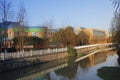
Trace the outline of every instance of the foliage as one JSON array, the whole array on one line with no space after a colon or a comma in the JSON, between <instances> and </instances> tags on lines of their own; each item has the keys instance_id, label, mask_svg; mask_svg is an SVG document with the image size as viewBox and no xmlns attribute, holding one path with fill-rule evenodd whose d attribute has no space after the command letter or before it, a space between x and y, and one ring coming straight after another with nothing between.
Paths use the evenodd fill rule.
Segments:
<instances>
[{"instance_id":1,"label":"foliage","mask_svg":"<svg viewBox=\"0 0 120 80\"><path fill-rule=\"evenodd\" d=\"M74 64L77 57L78 56L71 56L69 57L68 58L68 65L71 66L75 66L75 64Z\"/></svg>"},{"instance_id":2,"label":"foliage","mask_svg":"<svg viewBox=\"0 0 120 80\"><path fill-rule=\"evenodd\" d=\"M76 56L76 52L73 46L69 46L68 48L68 52L70 56Z\"/></svg>"},{"instance_id":3,"label":"foliage","mask_svg":"<svg viewBox=\"0 0 120 80\"><path fill-rule=\"evenodd\" d=\"M66 80L66 78L69 79L74 79L76 75L78 66L79 65L73 64L72 63L68 65L68 66L55 71L57 75L65 76L61 79L63 80ZM65 78L64 79L64 77L65 77Z\"/></svg>"},{"instance_id":4,"label":"foliage","mask_svg":"<svg viewBox=\"0 0 120 80\"><path fill-rule=\"evenodd\" d=\"M76 36L74 32L74 29L70 26L69 26L65 29L66 37L66 41L67 45L72 45L72 46L76 45L77 41L76 40Z\"/></svg>"},{"instance_id":5,"label":"foliage","mask_svg":"<svg viewBox=\"0 0 120 80\"><path fill-rule=\"evenodd\" d=\"M53 38L53 43L58 45L61 46L61 45L64 46L70 46L83 45L89 44L89 36L83 31L79 32L77 35L74 33L74 29L70 26L66 27L65 29L61 29L58 31L54 33Z\"/></svg>"},{"instance_id":6,"label":"foliage","mask_svg":"<svg viewBox=\"0 0 120 80\"><path fill-rule=\"evenodd\" d=\"M60 46L69 46L70 45L75 46L77 42L75 32L74 34L74 29L70 26L68 26L68 27L64 29L60 29L60 30L54 33L53 38L53 43L54 43Z\"/></svg>"},{"instance_id":7,"label":"foliage","mask_svg":"<svg viewBox=\"0 0 120 80\"><path fill-rule=\"evenodd\" d=\"M112 23L111 27L112 25L111 30L113 42L117 42L120 43L120 37L119 39L120 35L120 12L118 15L117 13L113 19Z\"/></svg>"},{"instance_id":8,"label":"foliage","mask_svg":"<svg viewBox=\"0 0 120 80\"><path fill-rule=\"evenodd\" d=\"M39 48L41 44L42 46L44 44L44 40L38 37L25 37L24 35L24 42L23 40L24 45L34 45L32 46L37 47L39 44ZM14 46L18 46L20 43L21 42L19 38L21 37L15 37L14 39L13 37L14 45Z\"/></svg>"},{"instance_id":9,"label":"foliage","mask_svg":"<svg viewBox=\"0 0 120 80\"><path fill-rule=\"evenodd\" d=\"M88 67L90 62L89 58L86 58L78 62L79 66L80 64L80 67L84 69Z\"/></svg>"},{"instance_id":10,"label":"foliage","mask_svg":"<svg viewBox=\"0 0 120 80\"><path fill-rule=\"evenodd\" d=\"M65 38L66 40L65 36L65 32L64 29L60 29L60 30L54 33L53 38L53 42L56 44L60 45L61 44L65 44L66 42Z\"/></svg>"},{"instance_id":11,"label":"foliage","mask_svg":"<svg viewBox=\"0 0 120 80\"><path fill-rule=\"evenodd\" d=\"M84 31L80 31L77 36L78 44L79 45L84 45L89 44L89 37Z\"/></svg>"}]
</instances>

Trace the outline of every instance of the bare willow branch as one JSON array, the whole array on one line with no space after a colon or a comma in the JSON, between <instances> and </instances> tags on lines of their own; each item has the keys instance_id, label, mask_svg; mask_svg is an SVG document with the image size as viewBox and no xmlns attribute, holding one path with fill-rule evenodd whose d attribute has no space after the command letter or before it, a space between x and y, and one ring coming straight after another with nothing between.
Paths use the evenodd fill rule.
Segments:
<instances>
[{"instance_id":1,"label":"bare willow branch","mask_svg":"<svg viewBox=\"0 0 120 80\"><path fill-rule=\"evenodd\" d=\"M113 8L115 9L115 13L116 13L120 12L120 0L111 0L112 2Z\"/></svg>"}]
</instances>

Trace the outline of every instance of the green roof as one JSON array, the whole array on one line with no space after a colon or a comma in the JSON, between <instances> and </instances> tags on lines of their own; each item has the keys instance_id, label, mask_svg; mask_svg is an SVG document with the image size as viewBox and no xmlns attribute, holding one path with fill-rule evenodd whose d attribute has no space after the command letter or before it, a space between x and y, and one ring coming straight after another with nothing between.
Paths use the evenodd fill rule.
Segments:
<instances>
[{"instance_id":1,"label":"green roof","mask_svg":"<svg viewBox=\"0 0 120 80\"><path fill-rule=\"evenodd\" d=\"M45 30L45 28L41 27L43 28L24 28L25 33L26 32L44 32ZM14 28L12 29L16 32L22 31L23 29L21 28Z\"/></svg>"}]
</instances>

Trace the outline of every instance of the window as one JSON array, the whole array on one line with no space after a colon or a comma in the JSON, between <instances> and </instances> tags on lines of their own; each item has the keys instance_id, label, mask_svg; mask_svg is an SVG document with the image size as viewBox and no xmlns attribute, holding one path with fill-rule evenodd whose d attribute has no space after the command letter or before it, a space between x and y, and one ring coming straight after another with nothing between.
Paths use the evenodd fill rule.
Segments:
<instances>
[{"instance_id":1,"label":"window","mask_svg":"<svg viewBox=\"0 0 120 80\"><path fill-rule=\"evenodd\" d=\"M93 31L93 35L96 36L105 36L105 32L104 31L94 30Z\"/></svg>"},{"instance_id":2,"label":"window","mask_svg":"<svg viewBox=\"0 0 120 80\"><path fill-rule=\"evenodd\" d=\"M37 36L37 32L32 32L32 36Z\"/></svg>"}]
</instances>

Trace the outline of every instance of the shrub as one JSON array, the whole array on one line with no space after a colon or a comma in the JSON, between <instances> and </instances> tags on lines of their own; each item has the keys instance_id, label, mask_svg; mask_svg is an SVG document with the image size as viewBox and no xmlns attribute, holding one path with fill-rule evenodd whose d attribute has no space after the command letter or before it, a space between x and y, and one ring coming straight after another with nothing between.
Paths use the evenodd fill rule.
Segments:
<instances>
[{"instance_id":1,"label":"shrub","mask_svg":"<svg viewBox=\"0 0 120 80\"><path fill-rule=\"evenodd\" d=\"M69 46L68 48L68 52L70 56L76 56L76 52L73 46Z\"/></svg>"}]
</instances>

